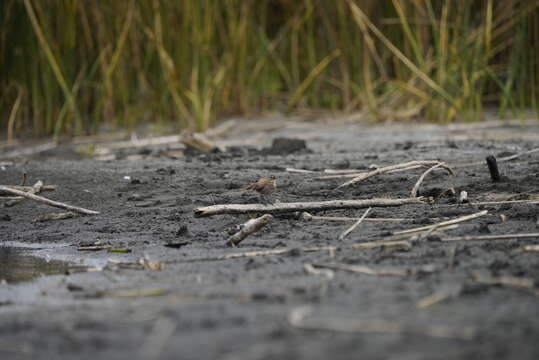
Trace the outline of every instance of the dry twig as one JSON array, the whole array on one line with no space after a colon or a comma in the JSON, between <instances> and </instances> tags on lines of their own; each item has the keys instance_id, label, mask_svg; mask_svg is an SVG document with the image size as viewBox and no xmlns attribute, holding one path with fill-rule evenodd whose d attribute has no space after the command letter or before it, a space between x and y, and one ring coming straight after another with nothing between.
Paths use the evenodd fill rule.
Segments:
<instances>
[{"instance_id":1,"label":"dry twig","mask_svg":"<svg viewBox=\"0 0 539 360\"><path fill-rule=\"evenodd\" d=\"M400 231L393 233L396 235L400 235L418 232L431 230L433 228L439 228L475 219L488 214L488 210L483 210L483 211L476 213L464 216L450 220L445 221L435 224L419 227Z\"/></svg>"},{"instance_id":2,"label":"dry twig","mask_svg":"<svg viewBox=\"0 0 539 360\"><path fill-rule=\"evenodd\" d=\"M50 206L56 207L88 215L95 215L99 214L99 212L82 208L51 200L37 195L11 188L12 187L4 186L0 185L0 192L9 193L9 194L21 196L32 200L46 204Z\"/></svg>"},{"instance_id":3,"label":"dry twig","mask_svg":"<svg viewBox=\"0 0 539 360\"><path fill-rule=\"evenodd\" d=\"M346 222L357 221L361 218L349 217L343 217L321 216L316 216L306 212L301 213L301 218L308 221L313 220L333 221L342 222ZM417 220L410 218L366 218L362 220L365 222L401 222L412 221Z\"/></svg>"},{"instance_id":4,"label":"dry twig","mask_svg":"<svg viewBox=\"0 0 539 360\"><path fill-rule=\"evenodd\" d=\"M451 168L444 163L439 161L410 161L412 162L403 163L379 168L375 170L360 174L352 179L338 186L337 189L348 186L371 177L381 174L396 170L400 170L402 171L407 170L411 167L416 166L433 166L439 164L443 168L453 175L454 174Z\"/></svg>"},{"instance_id":5,"label":"dry twig","mask_svg":"<svg viewBox=\"0 0 539 360\"><path fill-rule=\"evenodd\" d=\"M372 208L369 207L357 221L350 227L342 233L340 234L339 239L339 240L343 240L346 236L359 226L360 224L366 217L371 210Z\"/></svg>"}]
</instances>

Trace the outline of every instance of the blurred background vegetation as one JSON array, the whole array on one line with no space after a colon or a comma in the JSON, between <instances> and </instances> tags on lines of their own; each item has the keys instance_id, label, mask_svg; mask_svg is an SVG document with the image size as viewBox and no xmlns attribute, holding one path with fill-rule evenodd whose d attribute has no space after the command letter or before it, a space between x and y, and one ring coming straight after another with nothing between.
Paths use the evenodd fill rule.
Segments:
<instances>
[{"instance_id":1,"label":"blurred background vegetation","mask_svg":"<svg viewBox=\"0 0 539 360\"><path fill-rule=\"evenodd\" d=\"M220 118L233 115L251 116L267 111L297 112L307 109L335 111L347 113L361 111L373 120L418 118L440 122L481 120L484 107L495 107L501 116L516 116L525 110L538 109L539 83L539 0L138 0L1 0L0 6L0 131L6 139L23 136L76 135L94 133L104 126L131 129L141 124L168 125L203 130Z\"/></svg>"}]
</instances>

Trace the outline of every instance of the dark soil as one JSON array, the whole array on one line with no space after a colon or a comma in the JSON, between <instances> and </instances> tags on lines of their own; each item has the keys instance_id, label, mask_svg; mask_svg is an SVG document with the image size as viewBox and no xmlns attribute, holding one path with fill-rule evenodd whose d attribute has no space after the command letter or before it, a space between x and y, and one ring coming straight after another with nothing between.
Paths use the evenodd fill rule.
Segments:
<instances>
[{"instance_id":1,"label":"dark soil","mask_svg":"<svg viewBox=\"0 0 539 360\"><path fill-rule=\"evenodd\" d=\"M235 146L225 153L195 154L175 159L160 157L98 161L90 159L62 160L62 152L54 151L0 169L0 184L18 184L25 171L31 184L38 180L60 186L56 191L42 194L52 199L100 211L101 215L46 222L31 222L35 217L60 210L30 201L0 210L0 245L34 248L27 253L54 261L66 261L77 266L104 266L108 260L137 263L141 258L168 263L163 270L112 268L108 270L44 276L25 282L0 284L0 359L148 359L238 359L353 359L539 359L539 289L484 285L473 276L512 277L539 280L539 253L522 252L521 246L539 243L539 239L447 243L439 241L440 236L453 236L539 232L539 204L455 205L456 197L441 197L432 204L372 209L369 217L414 218L408 223L364 222L342 242L336 238L353 223L299 220L293 214L277 215L269 226L244 240L237 248L226 248L227 230L250 219L248 215L221 215L199 219L193 216L193 208L214 204L259 202L257 194L239 192L240 187L261 176L276 175L279 187L273 198L285 202L385 197L406 198L423 170L381 175L339 190L333 189L344 180L320 180L316 175L285 172L287 167L315 170L383 166L414 160L441 159L456 169L453 178L441 171L429 174L420 189L421 195L436 196L449 187L467 191L470 201L525 199L539 193L539 152L498 164L504 180L492 184L485 159L489 154L499 158L539 147L539 122L493 123L470 126L399 125L388 127L339 123L331 125L295 123L264 132L234 132L226 140L237 145L249 138L263 139L255 147ZM490 214L415 243L409 251L378 248L366 250L345 249L334 252L304 252L301 248L380 240L396 231L437 222L431 218L453 218L487 209ZM299 329L288 322L290 311L307 304L313 308L309 319L317 319L331 327L336 319L386 320L401 327L396 333ZM409 276L379 276L335 270L334 279L306 272L304 264L332 262L381 268L391 267L417 269L429 266L436 271L415 273ZM190 261L195 258L276 248L298 249L285 254L215 261ZM433 325L475 330L475 336L467 340L435 337L421 333ZM132 250L128 253L78 252L78 246L97 243ZM451 293L449 297L424 309L417 306L419 300L438 292ZM315 215L359 217L364 209L326 211ZM151 296L118 296L138 294L124 291L163 290ZM306 149L301 142L271 141L283 137L306 140Z\"/></svg>"}]
</instances>

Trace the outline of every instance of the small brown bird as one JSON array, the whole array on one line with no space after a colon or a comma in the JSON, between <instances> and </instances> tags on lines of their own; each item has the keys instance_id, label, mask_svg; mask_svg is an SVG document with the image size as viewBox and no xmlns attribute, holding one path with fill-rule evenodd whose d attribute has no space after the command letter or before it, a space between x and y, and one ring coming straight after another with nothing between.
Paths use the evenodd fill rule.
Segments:
<instances>
[{"instance_id":1,"label":"small brown bird","mask_svg":"<svg viewBox=\"0 0 539 360\"><path fill-rule=\"evenodd\" d=\"M243 191L255 191L261 195L261 199L264 204L270 203L267 197L272 194L276 191L276 177L272 175L272 176L260 178L259 180L252 182L240 189Z\"/></svg>"}]
</instances>

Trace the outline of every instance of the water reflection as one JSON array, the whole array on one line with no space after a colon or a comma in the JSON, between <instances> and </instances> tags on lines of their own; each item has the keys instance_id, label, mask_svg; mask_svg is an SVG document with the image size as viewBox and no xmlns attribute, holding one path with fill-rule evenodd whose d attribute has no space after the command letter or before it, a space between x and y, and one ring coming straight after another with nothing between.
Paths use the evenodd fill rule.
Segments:
<instances>
[{"instance_id":1,"label":"water reflection","mask_svg":"<svg viewBox=\"0 0 539 360\"><path fill-rule=\"evenodd\" d=\"M29 255L31 249L7 247L0 247L0 281L4 280L10 283L14 283L32 280L33 279L42 275L49 275L66 273L69 268L69 263L61 261L53 260L47 262L45 259Z\"/></svg>"}]
</instances>

